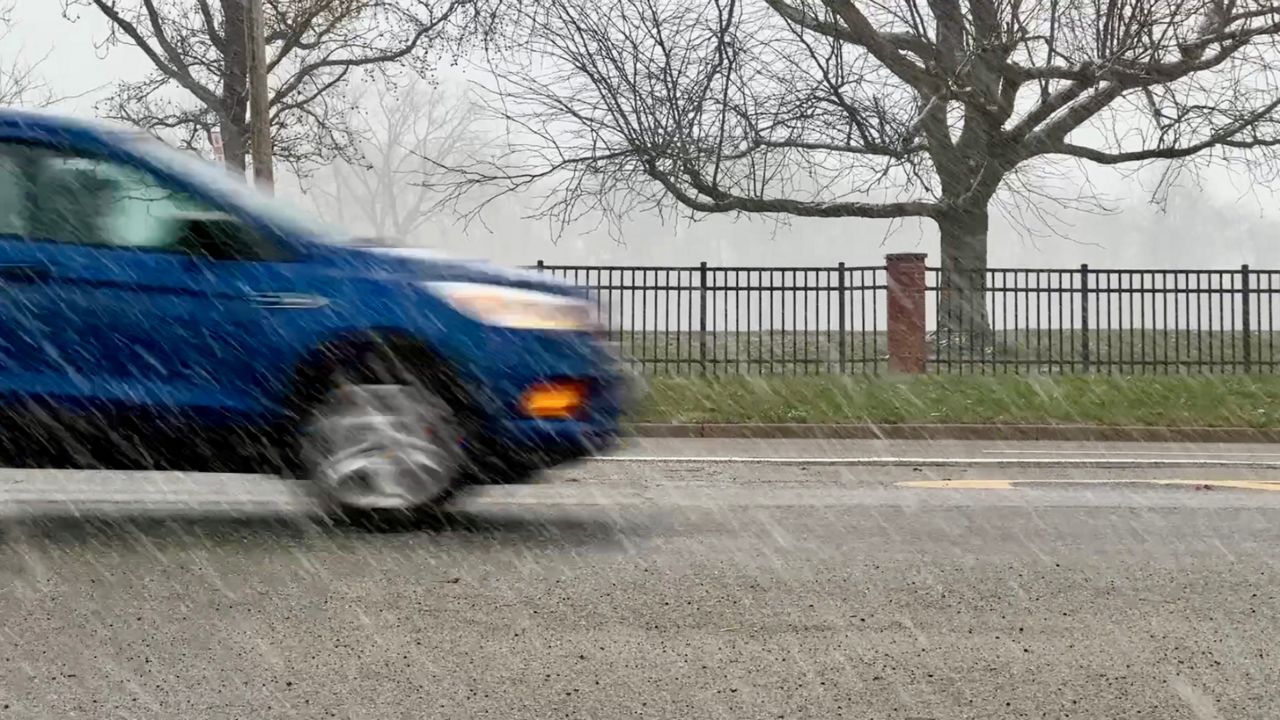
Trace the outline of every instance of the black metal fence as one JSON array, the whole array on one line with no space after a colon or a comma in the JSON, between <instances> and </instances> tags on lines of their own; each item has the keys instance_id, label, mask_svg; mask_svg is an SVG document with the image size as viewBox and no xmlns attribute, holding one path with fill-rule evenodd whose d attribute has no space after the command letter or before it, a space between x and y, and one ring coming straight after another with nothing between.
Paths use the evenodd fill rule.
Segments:
<instances>
[{"instance_id":1,"label":"black metal fence","mask_svg":"<svg viewBox=\"0 0 1280 720\"><path fill-rule=\"evenodd\" d=\"M926 313L931 373L1102 373L1129 374L1277 373L1275 310L1280 296L1280 271L1241 268L1230 270L1117 270L1080 267L1069 269L992 269L985 272L986 324L970 313L971 327L937 328L940 306L956 277L927 268ZM887 277L885 267L756 267L552 266L539 263L536 269L593 290L608 321L608 332L642 372L657 374L783 374L878 373L888 370Z\"/></svg>"}]
</instances>

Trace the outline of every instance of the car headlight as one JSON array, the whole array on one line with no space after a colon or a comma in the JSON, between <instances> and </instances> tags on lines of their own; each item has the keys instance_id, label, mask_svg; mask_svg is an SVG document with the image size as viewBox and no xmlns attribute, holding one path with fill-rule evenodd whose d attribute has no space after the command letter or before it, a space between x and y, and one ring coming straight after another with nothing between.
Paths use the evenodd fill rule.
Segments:
<instances>
[{"instance_id":1,"label":"car headlight","mask_svg":"<svg viewBox=\"0 0 1280 720\"><path fill-rule=\"evenodd\" d=\"M591 304L580 299L531 290L481 283L457 282L431 282L421 284L426 289L466 316L488 325L515 329L557 331L594 331L599 327L595 309Z\"/></svg>"}]
</instances>

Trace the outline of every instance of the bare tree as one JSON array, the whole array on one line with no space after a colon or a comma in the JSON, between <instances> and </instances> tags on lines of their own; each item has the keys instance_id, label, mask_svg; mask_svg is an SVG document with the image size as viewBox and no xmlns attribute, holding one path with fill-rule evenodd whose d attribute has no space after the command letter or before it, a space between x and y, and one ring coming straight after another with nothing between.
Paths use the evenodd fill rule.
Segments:
<instances>
[{"instance_id":1,"label":"bare tree","mask_svg":"<svg viewBox=\"0 0 1280 720\"><path fill-rule=\"evenodd\" d=\"M0 106L43 106L51 103L53 98L38 71L40 61L28 62L19 57L6 58L0 55ZM14 27L14 3L0 1L0 46L9 41Z\"/></svg>"},{"instance_id":2,"label":"bare tree","mask_svg":"<svg viewBox=\"0 0 1280 720\"><path fill-rule=\"evenodd\" d=\"M390 80L398 70L422 73L441 53L460 51L469 40L487 41L500 29L502 14L492 0L264 0L271 92L269 100L275 157L297 168L349 154L357 139L343 89L360 77ZM244 171L248 130L247 60L244 0L62 0L69 18L80 8L100 12L111 24L106 46L129 45L140 49L155 70L143 80L120 83L114 96L103 105L103 114L150 129L174 132L185 147L208 147L213 129L220 129L227 166Z\"/></svg>"},{"instance_id":3,"label":"bare tree","mask_svg":"<svg viewBox=\"0 0 1280 720\"><path fill-rule=\"evenodd\" d=\"M380 236L407 239L440 215L435 209L445 191L440 188L448 166L469 162L481 143L473 124L476 109L469 96L417 81L401 89L382 83L353 97L351 106L371 109L356 121L364 139L355 146L357 158L333 162L309 193L322 199L321 207L341 222L356 222Z\"/></svg>"},{"instance_id":4,"label":"bare tree","mask_svg":"<svg viewBox=\"0 0 1280 720\"><path fill-rule=\"evenodd\" d=\"M549 188L539 213L566 221L588 212L625 213L675 202L695 214L742 213L838 218L930 218L941 231L943 298L938 329L961 340L988 332L985 290L989 212L1006 200L1043 208L1046 195L1073 202L1043 181L1065 158L1114 165L1161 161L1188 168L1267 157L1280 140L1278 131L1280 6L1257 0L1136 0L1107 3L1061 0L621 0L605 12L594 0L550 0L529 14L531 65L500 67L494 111L509 122L515 141L505 167L471 165L459 186L497 182L501 193L533 187Z\"/></svg>"}]
</instances>

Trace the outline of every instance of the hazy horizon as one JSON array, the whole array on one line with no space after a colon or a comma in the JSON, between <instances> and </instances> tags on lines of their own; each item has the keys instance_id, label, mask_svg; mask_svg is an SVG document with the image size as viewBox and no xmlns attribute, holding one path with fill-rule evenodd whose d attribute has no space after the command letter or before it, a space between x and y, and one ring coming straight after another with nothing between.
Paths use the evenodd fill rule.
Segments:
<instances>
[{"instance_id":1,"label":"hazy horizon","mask_svg":"<svg viewBox=\"0 0 1280 720\"><path fill-rule=\"evenodd\" d=\"M692 223L683 217L662 222L655 216L634 217L622 226L616 239L607 227L593 228L586 224L570 229L557 241L558 230L544 221L522 219L523 212L507 203L464 230L449 217L428 225L413 241L453 253L528 264L541 259L551 263L687 265L700 263L743 265L875 265L889 252L924 252L937 262L937 230L930 221L905 221L892 230L888 221L852 219L792 219L782 224L768 217L737 219L719 216ZM1054 209L1062 220L1051 228L1037 221L1029 223L1039 237L1034 237L1000 213L993 214L990 241L991 266L1069 267L1084 263L1099 267L1230 268L1246 263L1259 267L1280 267L1280 246L1268 240L1280 232L1280 212L1270 192L1249 195L1250 179L1216 170L1205 174L1202 188L1184 187L1172 192L1166 211L1151 205L1140 181L1110 169L1089 168L1086 180L1116 200L1114 215L1098 215ZM79 10L77 23L63 19L60 3L47 0L16 0L16 30L0 50L6 56L20 51L30 61L47 55L41 71L50 88L60 95L79 95L58 108L76 114L92 114L94 101L104 96L113 80L139 77L151 67L136 49L119 47L104 55L93 44L106 36L107 24L94 10ZM442 69L438 77L447 85L480 77L479 69ZM1153 179L1154 169L1137 177Z\"/></svg>"}]
</instances>

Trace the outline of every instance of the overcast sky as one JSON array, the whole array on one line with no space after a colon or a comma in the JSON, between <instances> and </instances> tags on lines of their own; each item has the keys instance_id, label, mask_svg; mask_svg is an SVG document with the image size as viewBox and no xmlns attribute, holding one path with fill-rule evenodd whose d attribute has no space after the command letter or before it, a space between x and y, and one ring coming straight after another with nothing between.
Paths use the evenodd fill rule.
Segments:
<instances>
[{"instance_id":1,"label":"overcast sky","mask_svg":"<svg viewBox=\"0 0 1280 720\"><path fill-rule=\"evenodd\" d=\"M890 235L887 222L850 219L790 221L789 228L764 219L734 221L729 218L662 224L655 218L638 218L623 229L621 245L602 230L576 232L553 242L553 229L508 211L502 217L487 216L488 230L474 225L469 233L447 228L431 232L426 240L442 249L466 255L521 262L690 264L705 260L713 264L772 265L876 264L886 252L925 252L937 259L937 231L931 223L908 222ZM1226 268L1248 263L1258 267L1280 268L1280 213L1273 193L1251 194L1248 178L1217 175L1203 187L1178 191L1164 213L1149 204L1140 181L1105 169L1092 169L1088 179L1117 200L1118 214L1102 217L1079 213L1060 213L1059 232L1071 240L1050 236L1035 238L1001 217L994 217L990 247L992 266L1074 266L1084 262L1100 267ZM115 79L139 77L149 69L146 60L130 48L114 48L108 55L94 46L106 36L106 23L91 10L79 10L80 20L72 24L62 17L60 0L17 0L17 28L0 50L6 56L20 51L29 59L49 55L42 69L47 82L60 94L77 94L111 84ZM65 105L66 111L92 115L95 93Z\"/></svg>"}]
</instances>

